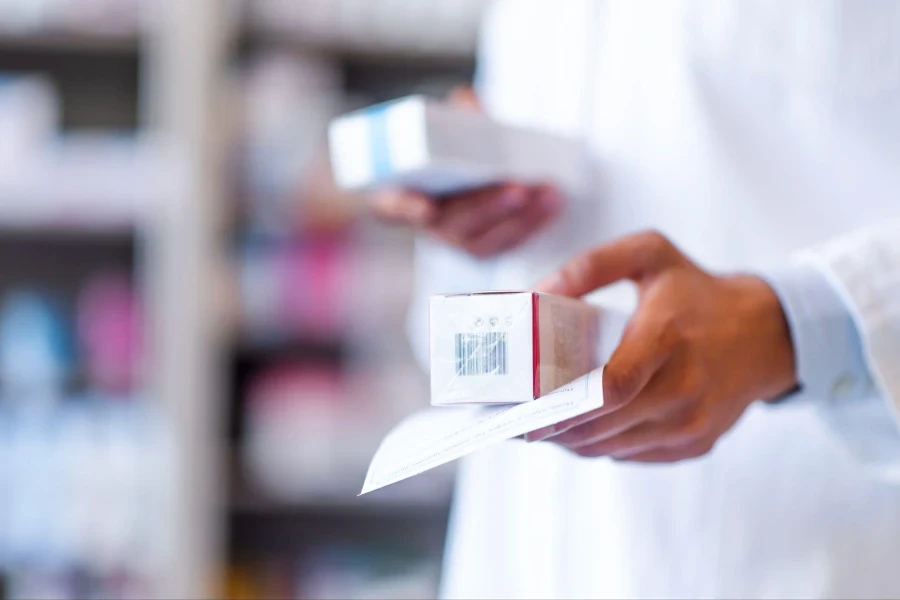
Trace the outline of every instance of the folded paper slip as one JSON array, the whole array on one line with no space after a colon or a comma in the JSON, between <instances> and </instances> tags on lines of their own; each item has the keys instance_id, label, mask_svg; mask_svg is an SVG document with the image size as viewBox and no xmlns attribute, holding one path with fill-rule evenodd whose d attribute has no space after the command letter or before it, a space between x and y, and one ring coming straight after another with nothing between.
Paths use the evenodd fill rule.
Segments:
<instances>
[{"instance_id":1,"label":"folded paper slip","mask_svg":"<svg viewBox=\"0 0 900 600\"><path fill-rule=\"evenodd\" d=\"M599 408L603 405L602 380L602 369L598 369L534 401L515 405L444 408L437 407L412 415L393 429L382 442L371 463L360 495L367 493L414 476L496 443L520 436L526 433L561 422Z\"/></svg>"}]
</instances>

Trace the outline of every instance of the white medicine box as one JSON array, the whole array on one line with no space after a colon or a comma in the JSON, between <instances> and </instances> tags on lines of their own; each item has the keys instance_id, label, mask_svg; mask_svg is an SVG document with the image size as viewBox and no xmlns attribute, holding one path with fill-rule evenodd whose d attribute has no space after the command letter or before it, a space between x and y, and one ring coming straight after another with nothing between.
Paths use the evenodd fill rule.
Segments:
<instances>
[{"instance_id":1,"label":"white medicine box","mask_svg":"<svg viewBox=\"0 0 900 600\"><path fill-rule=\"evenodd\" d=\"M599 366L598 356L600 313L598 308L581 300L529 292L481 292L432 296L430 307L431 403L435 405L476 404L511 404L529 401L555 390Z\"/></svg>"}]
</instances>

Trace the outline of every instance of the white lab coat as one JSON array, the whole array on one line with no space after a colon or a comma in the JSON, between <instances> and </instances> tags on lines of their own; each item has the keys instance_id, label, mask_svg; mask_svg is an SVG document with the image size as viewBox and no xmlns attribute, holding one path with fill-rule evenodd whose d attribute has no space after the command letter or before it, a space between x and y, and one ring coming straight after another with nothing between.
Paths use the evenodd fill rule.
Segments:
<instances>
[{"instance_id":1,"label":"white lab coat","mask_svg":"<svg viewBox=\"0 0 900 600\"><path fill-rule=\"evenodd\" d=\"M900 436L891 421L891 405L900 402L900 1L778 0L679 2L507 0L494 5L485 24L481 63L482 94L489 112L501 120L546 128L585 140L585 181L572 191L566 216L528 245L492 261L475 261L430 241L419 241L418 292L411 312L412 340L423 360L427 359L427 294L459 290L527 288L579 249L649 226L661 230L706 268L726 270L779 268L802 251L825 267L856 310L870 365L880 386L869 402L835 396L775 407L754 406L706 458L672 465L646 466L576 458L549 444L506 443L462 460L445 564L443 594L447 597L734 597L900 597L900 487L894 477L900 464ZM633 300L618 287L596 295L599 301Z\"/></svg>"}]
</instances>

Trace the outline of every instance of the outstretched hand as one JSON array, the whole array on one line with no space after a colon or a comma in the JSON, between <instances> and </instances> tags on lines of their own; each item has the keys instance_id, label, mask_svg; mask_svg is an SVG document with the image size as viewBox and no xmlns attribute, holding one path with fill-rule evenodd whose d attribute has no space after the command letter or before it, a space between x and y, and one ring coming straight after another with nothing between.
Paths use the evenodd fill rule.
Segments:
<instances>
[{"instance_id":1,"label":"outstretched hand","mask_svg":"<svg viewBox=\"0 0 900 600\"><path fill-rule=\"evenodd\" d=\"M716 276L701 269L657 232L643 232L590 250L580 255L538 287L538 291L577 297L620 280L631 280L638 286L640 302L603 374L604 406L596 411L526 435L526 441L549 440L585 457L609 456L618 459L646 462L670 462L697 457L709 452L720 437L731 428L753 401L777 397L796 386L793 348L789 328L777 296L762 279L747 275Z\"/></svg>"}]
</instances>

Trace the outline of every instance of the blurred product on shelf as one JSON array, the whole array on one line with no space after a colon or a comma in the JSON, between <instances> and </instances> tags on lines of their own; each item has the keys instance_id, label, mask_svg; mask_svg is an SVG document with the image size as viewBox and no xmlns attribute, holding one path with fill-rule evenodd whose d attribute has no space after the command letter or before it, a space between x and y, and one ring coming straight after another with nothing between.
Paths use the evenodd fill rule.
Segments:
<instances>
[{"instance_id":1,"label":"blurred product on shelf","mask_svg":"<svg viewBox=\"0 0 900 600\"><path fill-rule=\"evenodd\" d=\"M375 547L337 545L321 548L302 565L296 580L297 598L315 598L324 600L393 598L398 599L414 599L430 597L437 586L438 565L382 546Z\"/></svg>"},{"instance_id":2,"label":"blurred product on shelf","mask_svg":"<svg viewBox=\"0 0 900 600\"><path fill-rule=\"evenodd\" d=\"M245 332L252 341L281 342L300 337L316 339L335 339L343 333L346 327L348 304L349 247L345 237L320 235L301 240L254 237L246 239L240 251L240 290Z\"/></svg>"},{"instance_id":3,"label":"blurred product on shelf","mask_svg":"<svg viewBox=\"0 0 900 600\"><path fill-rule=\"evenodd\" d=\"M308 224L307 213L309 206L302 188L311 170L319 166L317 160L324 150L325 131L329 120L340 111L340 72L333 61L318 55L300 53L288 55L270 52L262 54L252 59L243 76L244 94L244 136L243 149L245 169L243 185L249 228L272 233L284 233Z\"/></svg>"},{"instance_id":4,"label":"blurred product on shelf","mask_svg":"<svg viewBox=\"0 0 900 600\"><path fill-rule=\"evenodd\" d=\"M43 150L52 139L58 128L61 108L59 95L52 82L44 75L34 74L24 75L0 74L0 172L9 172L21 167L22 157L36 155Z\"/></svg>"},{"instance_id":5,"label":"blurred product on shelf","mask_svg":"<svg viewBox=\"0 0 900 600\"><path fill-rule=\"evenodd\" d=\"M349 297L354 301L349 317L354 335L365 340L365 346L383 352L386 344L400 345L406 353L408 342L405 335L407 311L414 283L413 258L414 239L409 232L400 228L388 228L369 222L362 222L354 231L356 243L351 259L351 268Z\"/></svg>"},{"instance_id":6,"label":"blurred product on shelf","mask_svg":"<svg viewBox=\"0 0 900 600\"><path fill-rule=\"evenodd\" d=\"M420 557L386 545L334 544L329 546L315 547L291 560L266 560L232 565L228 571L226 597L232 600L263 600L268 598L337 600L342 599L353 600L391 598L399 600L428 598L434 596L439 573L438 561Z\"/></svg>"},{"instance_id":7,"label":"blurred product on shelf","mask_svg":"<svg viewBox=\"0 0 900 600\"><path fill-rule=\"evenodd\" d=\"M363 218L364 197L336 188L327 143L327 128L332 117L381 99L417 91L442 96L451 86L465 82L482 0L401 3L377 1L311 0L300 2L248 0L247 43L235 63L243 114L238 147L232 150L233 172L232 285L238 323L233 338L232 406L229 501L229 568L226 596L232 598L434 598L454 471L447 467L360 499L355 496L380 439L397 420L428 405L428 380L414 362L405 337L406 310L413 282L413 237L408 231L384 227ZM402 47L453 56L432 64L418 52L390 52ZM387 55L353 53L358 49L387 49Z\"/></svg>"},{"instance_id":8,"label":"blurred product on shelf","mask_svg":"<svg viewBox=\"0 0 900 600\"><path fill-rule=\"evenodd\" d=\"M0 225L8 226L129 227L143 217L148 207L162 193L165 171L160 148L150 136L117 132L59 133L59 97L52 84L42 76L26 75L0 76L0 215Z\"/></svg>"},{"instance_id":9,"label":"blurred product on shelf","mask_svg":"<svg viewBox=\"0 0 900 600\"><path fill-rule=\"evenodd\" d=\"M156 0L0 0L0 14L4 15L0 23L0 33L25 34L35 32L66 32L89 33L93 35L134 35L139 29L143 18L147 17L148 10Z\"/></svg>"},{"instance_id":10,"label":"blurred product on shelf","mask_svg":"<svg viewBox=\"0 0 900 600\"><path fill-rule=\"evenodd\" d=\"M103 273L87 278L78 292L71 308L54 292L14 287L0 294L0 402L21 407L53 407L63 400L74 390L86 389L93 393L113 397L128 398L141 388L140 374L143 346L140 302L127 275Z\"/></svg>"},{"instance_id":11,"label":"blurred product on shelf","mask_svg":"<svg viewBox=\"0 0 900 600\"><path fill-rule=\"evenodd\" d=\"M133 227L144 219L151 204L163 192L161 176L164 172L155 143L139 135L78 133L53 138L40 152L30 156L20 155L16 168L0 169L0 223L9 226L45 226L79 228L116 227Z\"/></svg>"},{"instance_id":12,"label":"blurred product on shelf","mask_svg":"<svg viewBox=\"0 0 900 600\"><path fill-rule=\"evenodd\" d=\"M269 496L281 501L328 498L337 490L345 489L341 476L353 477L356 472L343 464L341 447L346 445L347 439L342 428L348 421L347 413L351 407L347 406L340 374L336 368L281 364L264 369L256 375L247 388L246 435L244 442L244 462L252 482Z\"/></svg>"},{"instance_id":13,"label":"blurred product on shelf","mask_svg":"<svg viewBox=\"0 0 900 600\"><path fill-rule=\"evenodd\" d=\"M0 506L0 569L10 572L11 588L54 582L58 574L71 585L70 577L81 569L97 577L114 578L126 573L131 578L149 581L158 576L166 557L155 528L168 511L168 482L171 477L167 433L159 408L147 402L124 403L104 397L81 397L52 413L37 414L5 408L0 414L0 489L5 490ZM36 597L16 592L15 597Z\"/></svg>"},{"instance_id":14,"label":"blurred product on shelf","mask_svg":"<svg viewBox=\"0 0 900 600\"><path fill-rule=\"evenodd\" d=\"M100 576L79 570L73 571L46 571L34 570L19 573L9 578L7 595L1 598L18 598L32 600L104 600L112 599L139 600L152 597L153 587L147 581L126 572Z\"/></svg>"},{"instance_id":15,"label":"blurred product on shelf","mask_svg":"<svg viewBox=\"0 0 900 600\"><path fill-rule=\"evenodd\" d=\"M70 377L73 366L69 329L57 304L38 292L23 289L10 292L3 299L0 309L0 395L0 399L21 406L51 406L61 395Z\"/></svg>"},{"instance_id":16,"label":"blurred product on shelf","mask_svg":"<svg viewBox=\"0 0 900 600\"><path fill-rule=\"evenodd\" d=\"M79 295L77 322L79 347L88 380L93 388L115 394L125 393L134 389L139 382L139 370L142 366L141 352L143 348L142 315L139 299L132 288L131 279L125 275L113 274L103 274L89 280Z\"/></svg>"},{"instance_id":17,"label":"blurred product on shelf","mask_svg":"<svg viewBox=\"0 0 900 600\"><path fill-rule=\"evenodd\" d=\"M421 408L427 401L427 382L413 365L400 361L338 365L299 361L290 361L262 368L239 393L246 394L241 461L244 470L239 477L236 503L251 510L267 506L303 507L318 506L343 507L350 512L376 510L380 507L446 507L452 490L453 469L438 470L419 480L413 480L361 501L355 498L369 461L381 438L397 420Z\"/></svg>"}]
</instances>

